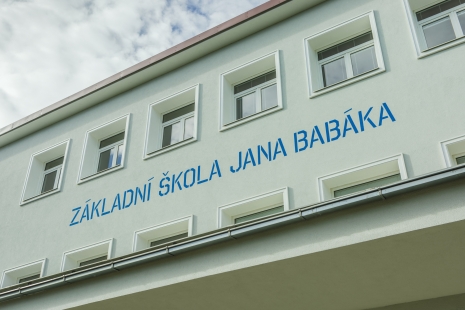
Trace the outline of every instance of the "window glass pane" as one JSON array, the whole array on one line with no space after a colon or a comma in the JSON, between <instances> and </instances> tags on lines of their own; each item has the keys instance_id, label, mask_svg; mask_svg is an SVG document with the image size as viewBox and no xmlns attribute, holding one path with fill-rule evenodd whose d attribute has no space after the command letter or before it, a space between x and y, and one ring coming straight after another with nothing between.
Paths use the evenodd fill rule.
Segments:
<instances>
[{"instance_id":1,"label":"window glass pane","mask_svg":"<svg viewBox=\"0 0 465 310\"><path fill-rule=\"evenodd\" d=\"M163 136L162 147L168 146L178 142L181 141L182 136L181 135L181 122L176 122L171 125L167 126L164 127Z\"/></svg>"},{"instance_id":2,"label":"window glass pane","mask_svg":"<svg viewBox=\"0 0 465 310\"><path fill-rule=\"evenodd\" d=\"M103 261L107 259L107 255L96 258L87 260L79 263L80 268L81 267L84 266L98 262Z\"/></svg>"},{"instance_id":3,"label":"window glass pane","mask_svg":"<svg viewBox=\"0 0 465 310\"><path fill-rule=\"evenodd\" d=\"M428 49L433 47L449 41L455 39L455 34L449 17L447 17L423 26L423 30L427 44Z\"/></svg>"},{"instance_id":4,"label":"window glass pane","mask_svg":"<svg viewBox=\"0 0 465 310\"><path fill-rule=\"evenodd\" d=\"M272 80L276 78L276 71L274 70L254 78L238 85L234 86L234 94L237 94L251 88L255 87L268 81Z\"/></svg>"},{"instance_id":5,"label":"window glass pane","mask_svg":"<svg viewBox=\"0 0 465 310\"><path fill-rule=\"evenodd\" d=\"M465 156L460 156L462 157L458 157L457 156L456 161L458 165L465 163Z\"/></svg>"},{"instance_id":6,"label":"window glass pane","mask_svg":"<svg viewBox=\"0 0 465 310\"><path fill-rule=\"evenodd\" d=\"M46 163L45 167L45 171L58 166L62 164L63 162L64 157L60 157L60 158L54 160L50 162Z\"/></svg>"},{"instance_id":7,"label":"window glass pane","mask_svg":"<svg viewBox=\"0 0 465 310\"><path fill-rule=\"evenodd\" d=\"M462 11L457 14L463 33L465 33L465 10L463 11Z\"/></svg>"},{"instance_id":8,"label":"window glass pane","mask_svg":"<svg viewBox=\"0 0 465 310\"><path fill-rule=\"evenodd\" d=\"M99 172L106 169L111 168L115 150L114 148L113 148L106 151L100 153L99 160L98 168L97 172Z\"/></svg>"},{"instance_id":9,"label":"window glass pane","mask_svg":"<svg viewBox=\"0 0 465 310\"><path fill-rule=\"evenodd\" d=\"M236 103L237 107L236 108L237 112L236 119L240 119L251 115L256 113L255 94L255 92L252 93L237 99Z\"/></svg>"},{"instance_id":10,"label":"window glass pane","mask_svg":"<svg viewBox=\"0 0 465 310\"><path fill-rule=\"evenodd\" d=\"M42 193L46 192L50 190L54 189L55 180L57 175L57 170L54 171L45 175L41 192Z\"/></svg>"},{"instance_id":11,"label":"window glass pane","mask_svg":"<svg viewBox=\"0 0 465 310\"><path fill-rule=\"evenodd\" d=\"M185 120L184 131L184 139L188 139L193 137L194 125L194 117L190 117Z\"/></svg>"},{"instance_id":12,"label":"window glass pane","mask_svg":"<svg viewBox=\"0 0 465 310\"><path fill-rule=\"evenodd\" d=\"M101 141L100 143L100 147L98 148L103 148L110 145L115 143L124 139L124 132L120 133L111 137Z\"/></svg>"},{"instance_id":13,"label":"window glass pane","mask_svg":"<svg viewBox=\"0 0 465 310\"><path fill-rule=\"evenodd\" d=\"M37 275L34 275L26 277L19 279L19 283L23 283L31 281L39 278L40 276L40 274L35 274Z\"/></svg>"},{"instance_id":14,"label":"window glass pane","mask_svg":"<svg viewBox=\"0 0 465 310\"><path fill-rule=\"evenodd\" d=\"M116 166L121 165L122 158L124 147L124 145L120 145L118 146L116 162Z\"/></svg>"},{"instance_id":15,"label":"window glass pane","mask_svg":"<svg viewBox=\"0 0 465 310\"><path fill-rule=\"evenodd\" d=\"M262 211L245 216L237 218L234 220L235 224L237 224L251 220L256 219L274 214L285 211L284 210L284 206L279 206L281 207L278 207Z\"/></svg>"},{"instance_id":16,"label":"window glass pane","mask_svg":"<svg viewBox=\"0 0 465 310\"><path fill-rule=\"evenodd\" d=\"M278 105L277 96L277 85L275 84L270 86L269 86L261 90L262 102L261 101L262 106L262 110L266 110L267 109Z\"/></svg>"},{"instance_id":17,"label":"window glass pane","mask_svg":"<svg viewBox=\"0 0 465 310\"><path fill-rule=\"evenodd\" d=\"M375 52L374 46L367 48L352 54L351 55L351 59L354 76L356 76L372 70L378 67Z\"/></svg>"},{"instance_id":18,"label":"window glass pane","mask_svg":"<svg viewBox=\"0 0 465 310\"><path fill-rule=\"evenodd\" d=\"M153 241L150 243L150 247L151 247L165 243L179 239L184 238L188 236L188 232L184 233L170 237L161 239L159 240Z\"/></svg>"},{"instance_id":19,"label":"window glass pane","mask_svg":"<svg viewBox=\"0 0 465 310\"><path fill-rule=\"evenodd\" d=\"M346 69L345 64L344 58L341 58L326 64L322 66L324 85L325 87L342 81L346 79L347 79Z\"/></svg>"},{"instance_id":20,"label":"window glass pane","mask_svg":"<svg viewBox=\"0 0 465 310\"><path fill-rule=\"evenodd\" d=\"M186 106L169 113L163 115L163 123L164 123L182 116L189 113L193 112L195 109L195 104L193 103Z\"/></svg>"},{"instance_id":21,"label":"window glass pane","mask_svg":"<svg viewBox=\"0 0 465 310\"><path fill-rule=\"evenodd\" d=\"M342 189L334 191L334 198L346 195L360 191L371 188L378 187L390 184L401 180L401 178L400 174L396 174L396 175L391 176L371 181L360 184Z\"/></svg>"}]
</instances>

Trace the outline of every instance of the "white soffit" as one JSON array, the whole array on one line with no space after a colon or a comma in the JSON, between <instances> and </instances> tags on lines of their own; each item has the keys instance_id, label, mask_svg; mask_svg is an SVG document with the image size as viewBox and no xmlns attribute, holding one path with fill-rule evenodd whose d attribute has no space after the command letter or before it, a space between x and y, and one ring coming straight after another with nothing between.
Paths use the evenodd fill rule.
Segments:
<instances>
[{"instance_id":1,"label":"white soffit","mask_svg":"<svg viewBox=\"0 0 465 310\"><path fill-rule=\"evenodd\" d=\"M193 61L266 28L327 0L271 0L259 6L175 46L93 85L56 103L42 109L28 116L0 129L0 147L5 145L64 119L108 99L124 92Z\"/></svg>"}]
</instances>

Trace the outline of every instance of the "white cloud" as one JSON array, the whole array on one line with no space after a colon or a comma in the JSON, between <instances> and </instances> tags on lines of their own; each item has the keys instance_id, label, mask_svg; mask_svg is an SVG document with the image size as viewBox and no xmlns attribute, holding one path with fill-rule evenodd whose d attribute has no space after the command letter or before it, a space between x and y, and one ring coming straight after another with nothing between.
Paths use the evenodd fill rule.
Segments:
<instances>
[{"instance_id":1,"label":"white cloud","mask_svg":"<svg viewBox=\"0 0 465 310\"><path fill-rule=\"evenodd\" d=\"M244 12L267 0L141 0L137 1L95 0L75 0L71 1L51 0L19 1L9 0L0 0L0 128L83 89L103 79Z\"/></svg>"}]
</instances>

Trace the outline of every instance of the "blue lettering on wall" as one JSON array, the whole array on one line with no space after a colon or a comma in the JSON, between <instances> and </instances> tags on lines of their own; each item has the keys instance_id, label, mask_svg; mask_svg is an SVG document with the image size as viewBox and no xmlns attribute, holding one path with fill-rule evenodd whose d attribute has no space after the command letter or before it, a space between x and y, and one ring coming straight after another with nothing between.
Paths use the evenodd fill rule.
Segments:
<instances>
[{"instance_id":1,"label":"blue lettering on wall","mask_svg":"<svg viewBox=\"0 0 465 310\"><path fill-rule=\"evenodd\" d=\"M312 131L302 130L293 133L294 153L298 153L352 136L359 134L370 128L379 128L388 121L396 122L394 115L387 103L382 103L379 109L379 116L376 123L376 112L372 106L366 111L352 112L352 108L345 111L343 120L333 119L321 124L310 127ZM73 226L120 211L149 202L151 198L151 189L153 176L145 184L116 193L114 197L108 199L108 208L106 204L107 198L96 200L90 203L91 199L87 200L84 205L72 209L72 217L69 226ZM200 165L175 173L163 172L159 184L158 196L163 197L173 193L222 178L222 173L220 163L215 159L209 169ZM283 139L279 138L274 141L269 141L263 144L247 148L245 152L239 151L237 155L237 162L229 167L229 172L233 174L270 162L287 157L287 151Z\"/></svg>"}]
</instances>

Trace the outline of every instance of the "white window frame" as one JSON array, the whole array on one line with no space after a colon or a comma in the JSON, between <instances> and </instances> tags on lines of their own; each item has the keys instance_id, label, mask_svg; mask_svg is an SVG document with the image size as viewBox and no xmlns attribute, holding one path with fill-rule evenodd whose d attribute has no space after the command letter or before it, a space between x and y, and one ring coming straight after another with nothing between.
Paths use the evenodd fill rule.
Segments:
<instances>
[{"instance_id":1,"label":"white window frame","mask_svg":"<svg viewBox=\"0 0 465 310\"><path fill-rule=\"evenodd\" d=\"M188 88L149 104L147 116L147 122L143 156L144 160L178 148L190 143L197 141L198 131L199 89L200 91L200 84L197 84ZM194 117L194 123L193 136L190 138L184 139L176 143L163 147L162 146L164 128L169 122L163 123L163 116L174 111L193 103L194 103L194 111L189 113ZM182 127L184 128L184 121Z\"/></svg>"},{"instance_id":2,"label":"white window frame","mask_svg":"<svg viewBox=\"0 0 465 310\"><path fill-rule=\"evenodd\" d=\"M162 123L162 129L160 133L161 137L160 136L160 141L163 141L163 136L165 128L175 123L180 122L181 126L180 135L182 135L182 139L181 140L177 142L164 147L162 148L167 148L173 146L186 140L188 140L192 139L192 137L188 138L184 138L185 131L185 121L190 118L193 117L195 118L195 111L193 111L172 120ZM195 102L191 102L183 106L175 109L163 114L162 117L165 115L175 111L191 104L195 106Z\"/></svg>"},{"instance_id":3,"label":"white window frame","mask_svg":"<svg viewBox=\"0 0 465 310\"><path fill-rule=\"evenodd\" d=\"M324 59L319 61L320 70L320 78L323 84L324 77L323 76L322 67L326 64L339 59L344 58L345 65L347 78L340 82L332 84L328 86L324 86L324 88L332 87L332 86L361 75L363 75L378 69L377 67L369 71L356 76L354 76L351 55L357 52L361 51L370 47L374 47L374 40L362 44ZM353 38L363 34L363 32L351 38ZM320 49L317 53L321 51Z\"/></svg>"},{"instance_id":4,"label":"white window frame","mask_svg":"<svg viewBox=\"0 0 465 310\"><path fill-rule=\"evenodd\" d=\"M125 138L122 139L124 140L121 140L105 147L101 148L99 148L98 155L98 159L96 165L96 169L97 173L102 173L107 170L112 169L120 165L116 165L118 154L118 152L120 145L123 149L123 156L124 154L125 142ZM115 149L115 155L112 159L112 164L109 168L98 171L98 167L100 162L100 154L104 152L109 150L111 149ZM122 129L121 131L111 135L103 138L98 141L100 145L102 141L124 132ZM123 158L122 157L121 162L123 162Z\"/></svg>"},{"instance_id":5,"label":"white window frame","mask_svg":"<svg viewBox=\"0 0 465 310\"><path fill-rule=\"evenodd\" d=\"M193 235L193 215L188 216L184 217L178 219L163 223L147 228L140 230L134 232L133 247L133 252L135 252L150 248L151 242L156 241L178 235L187 232L188 236L189 237Z\"/></svg>"},{"instance_id":6,"label":"white window frame","mask_svg":"<svg viewBox=\"0 0 465 310\"><path fill-rule=\"evenodd\" d=\"M272 107L267 109L262 109L262 100L261 91L266 88L272 86L276 84L276 78L274 79L266 82L243 91L234 95L234 101L236 106L237 104L237 99L238 99L250 94L255 93L255 107L257 112L249 116L238 118L237 111L237 106L236 109L236 121L238 121L249 117L267 110L275 108L276 107ZM267 73L268 72L263 72L253 77L241 82L237 83L232 86L235 86L241 84L244 82L254 79L254 78Z\"/></svg>"},{"instance_id":7,"label":"white window frame","mask_svg":"<svg viewBox=\"0 0 465 310\"><path fill-rule=\"evenodd\" d=\"M102 256L106 254L108 259L112 258L113 244L113 239L109 239L98 243L93 244L83 247L69 251L63 253L63 255L60 269L62 272L78 268L82 268L78 265L82 262Z\"/></svg>"},{"instance_id":8,"label":"white window frame","mask_svg":"<svg viewBox=\"0 0 465 310\"><path fill-rule=\"evenodd\" d=\"M125 159L127 151L127 144L130 118L130 113L91 129L86 132L84 142L80 163L79 171L77 180L77 184L80 184L119 170L125 168ZM124 138L122 144L121 141L114 143L116 144L120 143L123 148L122 156L120 165L105 169L99 172L97 171L100 158L101 149L100 148L100 142L117 134L123 132L124 130ZM117 152L115 157L117 159Z\"/></svg>"},{"instance_id":9,"label":"white window frame","mask_svg":"<svg viewBox=\"0 0 465 310\"><path fill-rule=\"evenodd\" d=\"M289 211L289 200L288 187L278 189L268 192L225 205L218 207L217 227L220 228L235 225L235 219L274 208L280 206L284 206L284 211Z\"/></svg>"},{"instance_id":10,"label":"white window frame","mask_svg":"<svg viewBox=\"0 0 465 310\"><path fill-rule=\"evenodd\" d=\"M391 176L396 174L400 174L402 180L407 179L408 177L403 154L399 154L362 165L327 175L318 178L318 189L320 202L332 199L334 199L334 191L354 186L368 182ZM351 195L357 194L364 191L360 191L352 194Z\"/></svg>"},{"instance_id":11,"label":"white window frame","mask_svg":"<svg viewBox=\"0 0 465 310\"><path fill-rule=\"evenodd\" d=\"M56 193L61 191L62 181L66 167L67 157L70 141L71 140L66 140L43 150L32 154L30 160L21 196L20 203L21 206ZM59 172L58 172L55 180L54 189L41 193L45 175L50 172L59 168ZM47 163L63 156L63 163L59 166L52 168L47 171L44 170Z\"/></svg>"},{"instance_id":12,"label":"white window frame","mask_svg":"<svg viewBox=\"0 0 465 310\"><path fill-rule=\"evenodd\" d=\"M63 158L63 163L57 166L50 169L44 171L42 175L42 182L43 183L39 184L39 189L37 190L41 193L39 194L42 195L48 193L48 192L56 190L58 187L59 182L61 177L62 168L64 163L64 159ZM45 178L45 176L49 174L55 172L53 171L57 171L57 173L55 177L54 185L53 189L45 192L42 192L43 185ZM45 165L50 162L65 156L60 156L56 158L49 161L45 163Z\"/></svg>"},{"instance_id":13,"label":"white window frame","mask_svg":"<svg viewBox=\"0 0 465 310\"><path fill-rule=\"evenodd\" d=\"M277 50L225 72L220 75L220 98L219 121L219 131L223 131L264 116L283 109L282 96L281 70L280 55L280 51ZM267 109L261 110L261 96L256 88L257 95L260 99L256 101L257 112L249 116L243 118L237 119L236 100L240 94L245 94L252 93L251 89L246 90L238 94L234 94L234 86L235 86L271 71L276 71L276 77L274 81L269 81L255 87L266 88L261 85L267 84L268 87L276 83L277 91L277 105ZM260 108L257 107L260 102Z\"/></svg>"},{"instance_id":14,"label":"white window frame","mask_svg":"<svg viewBox=\"0 0 465 310\"><path fill-rule=\"evenodd\" d=\"M33 275L39 274L39 278L42 278L44 275L46 262L46 258L39 260L23 265L9 269L5 270L2 275L0 283L0 288L4 288L10 286L19 284L19 280Z\"/></svg>"},{"instance_id":15,"label":"white window frame","mask_svg":"<svg viewBox=\"0 0 465 310\"><path fill-rule=\"evenodd\" d=\"M386 71L374 11L370 11L327 29L319 32L304 39L305 60L307 71L308 93L309 98L315 97L381 73ZM374 46L377 63L377 68L361 74L354 77L350 57L353 53L369 47ZM322 65L341 57L344 55L347 74L347 79L328 86L324 86L322 70ZM361 35L371 31L373 39L370 41L322 60L318 60L318 52L325 50L340 43Z\"/></svg>"},{"instance_id":16,"label":"white window frame","mask_svg":"<svg viewBox=\"0 0 465 310\"><path fill-rule=\"evenodd\" d=\"M445 164L446 167L453 167L458 165L456 161L457 157L465 156L465 135L454 138L440 142L440 144Z\"/></svg>"},{"instance_id":17,"label":"white window frame","mask_svg":"<svg viewBox=\"0 0 465 310\"><path fill-rule=\"evenodd\" d=\"M430 0L421 5L412 5L412 0L404 0L404 5L414 41L417 57L422 58L465 42L465 35L457 17L457 13L465 10L465 4L463 4L420 21L417 20L416 13L439 3L445 0ZM456 38L452 40L430 48L427 47L426 41L423 30L423 26L446 17L449 16L453 27Z\"/></svg>"}]
</instances>

